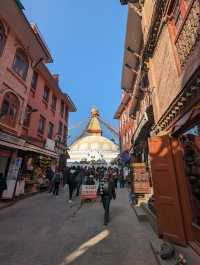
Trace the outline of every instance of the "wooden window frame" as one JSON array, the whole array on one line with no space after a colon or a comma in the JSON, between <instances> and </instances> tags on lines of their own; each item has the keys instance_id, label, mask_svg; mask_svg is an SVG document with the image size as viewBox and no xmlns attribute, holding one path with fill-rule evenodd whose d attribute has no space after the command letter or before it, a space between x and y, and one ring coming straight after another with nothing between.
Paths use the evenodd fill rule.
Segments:
<instances>
[{"instance_id":1,"label":"wooden window frame","mask_svg":"<svg viewBox=\"0 0 200 265\"><path fill-rule=\"evenodd\" d=\"M5 46L6 41L6 37L4 24L0 21L0 58L2 56Z\"/></svg>"},{"instance_id":2,"label":"wooden window frame","mask_svg":"<svg viewBox=\"0 0 200 265\"><path fill-rule=\"evenodd\" d=\"M60 110L60 114L62 118L63 118L65 110L64 102L65 101L61 100Z\"/></svg>"},{"instance_id":3,"label":"wooden window frame","mask_svg":"<svg viewBox=\"0 0 200 265\"><path fill-rule=\"evenodd\" d=\"M35 70L33 73L31 84L31 89L32 87L35 91L37 87L38 77L39 76L37 72Z\"/></svg>"},{"instance_id":4,"label":"wooden window frame","mask_svg":"<svg viewBox=\"0 0 200 265\"><path fill-rule=\"evenodd\" d=\"M18 98L15 94L11 92L6 92L4 96L2 102L0 113L0 121L13 128L15 128L19 112L20 108L20 102ZM6 101L7 103L7 108L6 113L4 109L4 114L3 111L4 104Z\"/></svg>"},{"instance_id":5,"label":"wooden window frame","mask_svg":"<svg viewBox=\"0 0 200 265\"><path fill-rule=\"evenodd\" d=\"M21 48L17 48L13 62L12 67L16 74L25 81L27 77L29 66L28 58L27 57L25 53Z\"/></svg>"},{"instance_id":6,"label":"wooden window frame","mask_svg":"<svg viewBox=\"0 0 200 265\"><path fill-rule=\"evenodd\" d=\"M58 131L58 135L61 136L62 136L63 126L63 124L60 120L59 122Z\"/></svg>"},{"instance_id":7,"label":"wooden window frame","mask_svg":"<svg viewBox=\"0 0 200 265\"><path fill-rule=\"evenodd\" d=\"M46 118L44 116L40 115L40 117L38 125L38 133L40 134L44 134L46 122ZM41 124L42 121L42 128L40 128Z\"/></svg>"},{"instance_id":8,"label":"wooden window frame","mask_svg":"<svg viewBox=\"0 0 200 265\"><path fill-rule=\"evenodd\" d=\"M54 111L56 111L57 102L57 98L53 93L51 103L51 109Z\"/></svg>"},{"instance_id":9,"label":"wooden window frame","mask_svg":"<svg viewBox=\"0 0 200 265\"><path fill-rule=\"evenodd\" d=\"M49 122L48 129L48 137L49 139L53 139L53 135L54 125L52 122ZM50 129L51 127L51 131Z\"/></svg>"},{"instance_id":10,"label":"wooden window frame","mask_svg":"<svg viewBox=\"0 0 200 265\"><path fill-rule=\"evenodd\" d=\"M49 102L50 89L45 85L43 93L43 99L45 102ZM47 92L47 93L46 94L46 92ZM46 95L47 95L47 96L46 97Z\"/></svg>"},{"instance_id":11,"label":"wooden window frame","mask_svg":"<svg viewBox=\"0 0 200 265\"><path fill-rule=\"evenodd\" d=\"M31 119L32 109L32 107L28 105L27 104L25 116L23 124L23 126L28 127L29 127Z\"/></svg>"}]
</instances>

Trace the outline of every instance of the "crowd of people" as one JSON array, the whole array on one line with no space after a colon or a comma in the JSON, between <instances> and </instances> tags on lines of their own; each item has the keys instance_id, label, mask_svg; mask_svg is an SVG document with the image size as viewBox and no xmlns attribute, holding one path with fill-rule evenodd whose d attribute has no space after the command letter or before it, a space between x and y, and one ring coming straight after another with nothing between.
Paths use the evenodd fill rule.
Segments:
<instances>
[{"instance_id":1,"label":"crowd of people","mask_svg":"<svg viewBox=\"0 0 200 265\"><path fill-rule=\"evenodd\" d=\"M123 178L123 174L117 167L111 168L113 167L84 167L76 166L78 167L72 166L74 167L66 167L63 173L56 172L54 173L49 167L46 172L46 176L49 180L49 187L48 192L58 196L59 192L59 188L61 184L65 187L69 186L68 187L69 195L68 202L72 203L73 196L80 196L80 190L82 185L97 185L98 187L97 194L101 197L101 201L105 210L104 221L105 226L109 221L109 215L110 201L116 197L115 189L119 187L122 188L125 186L125 179Z\"/></svg>"}]
</instances>

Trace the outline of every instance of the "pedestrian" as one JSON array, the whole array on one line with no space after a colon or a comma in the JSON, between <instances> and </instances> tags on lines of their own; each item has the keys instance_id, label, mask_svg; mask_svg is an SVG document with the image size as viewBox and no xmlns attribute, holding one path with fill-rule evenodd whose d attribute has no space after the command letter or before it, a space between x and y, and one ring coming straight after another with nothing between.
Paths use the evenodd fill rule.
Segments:
<instances>
[{"instance_id":1,"label":"pedestrian","mask_svg":"<svg viewBox=\"0 0 200 265\"><path fill-rule=\"evenodd\" d=\"M48 191L50 194L53 190L53 181L52 181L54 177L54 172L51 167L48 167L46 170L46 178L48 179L49 183L48 187Z\"/></svg>"},{"instance_id":2,"label":"pedestrian","mask_svg":"<svg viewBox=\"0 0 200 265\"><path fill-rule=\"evenodd\" d=\"M84 174L84 169L82 168L80 168L79 171L76 176L75 181L76 191L77 189L76 196L78 197L80 192L80 188L83 182Z\"/></svg>"},{"instance_id":3,"label":"pedestrian","mask_svg":"<svg viewBox=\"0 0 200 265\"><path fill-rule=\"evenodd\" d=\"M75 167L72 167L69 172L69 175L67 177L67 182L69 189L69 203L72 203L72 198L73 194L76 184L76 171Z\"/></svg>"},{"instance_id":4,"label":"pedestrian","mask_svg":"<svg viewBox=\"0 0 200 265\"><path fill-rule=\"evenodd\" d=\"M59 193L59 188L61 180L61 173L57 171L55 174L54 178L53 179L54 186L53 189L53 195L56 195L56 197Z\"/></svg>"},{"instance_id":5,"label":"pedestrian","mask_svg":"<svg viewBox=\"0 0 200 265\"><path fill-rule=\"evenodd\" d=\"M111 200L113 199L115 200L116 198L115 187L112 176L108 174L110 173L108 172L106 176L101 179L99 185L98 192L101 196L101 200L103 205L104 211L104 225L107 225L109 221L109 217L110 205Z\"/></svg>"},{"instance_id":6,"label":"pedestrian","mask_svg":"<svg viewBox=\"0 0 200 265\"><path fill-rule=\"evenodd\" d=\"M6 179L3 175L3 173L0 173L0 198L1 200L4 190L8 189L7 188L7 184Z\"/></svg>"}]
</instances>

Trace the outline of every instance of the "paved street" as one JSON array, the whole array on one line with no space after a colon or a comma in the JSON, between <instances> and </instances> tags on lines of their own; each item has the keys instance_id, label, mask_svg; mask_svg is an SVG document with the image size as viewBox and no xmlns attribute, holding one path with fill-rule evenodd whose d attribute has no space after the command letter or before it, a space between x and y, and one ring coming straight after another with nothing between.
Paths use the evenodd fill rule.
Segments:
<instances>
[{"instance_id":1,"label":"paved street","mask_svg":"<svg viewBox=\"0 0 200 265\"><path fill-rule=\"evenodd\" d=\"M78 200L74 201L71 208L66 201L66 194L62 193L58 198L48 194L41 194L24 200L9 208L0 211L0 265L63 265L67 264L76 265L155 265L155 261L145 234L137 220L133 211L128 204L128 195L125 189L117 192L117 200L112 202L111 213L111 223L106 227L102 225L103 221L103 212L100 203L91 203L81 206Z\"/></svg>"}]
</instances>

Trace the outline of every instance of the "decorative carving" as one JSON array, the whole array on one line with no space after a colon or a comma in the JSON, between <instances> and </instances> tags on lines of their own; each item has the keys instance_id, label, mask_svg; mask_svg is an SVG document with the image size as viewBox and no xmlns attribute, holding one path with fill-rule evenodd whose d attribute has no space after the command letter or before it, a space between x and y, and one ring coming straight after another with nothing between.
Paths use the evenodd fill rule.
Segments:
<instances>
[{"instance_id":1,"label":"decorative carving","mask_svg":"<svg viewBox=\"0 0 200 265\"><path fill-rule=\"evenodd\" d=\"M176 41L176 46L177 50L180 60L181 67L183 67L186 63L190 55L196 44L200 39L200 4L199 0L195 0L185 21L183 25Z\"/></svg>"}]
</instances>

